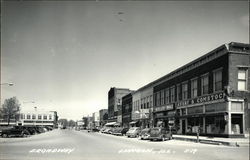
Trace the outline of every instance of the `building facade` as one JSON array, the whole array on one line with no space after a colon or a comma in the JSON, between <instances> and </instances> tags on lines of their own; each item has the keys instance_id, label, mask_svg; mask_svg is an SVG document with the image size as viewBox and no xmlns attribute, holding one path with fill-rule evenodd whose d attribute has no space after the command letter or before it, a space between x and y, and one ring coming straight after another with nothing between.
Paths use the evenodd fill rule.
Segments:
<instances>
[{"instance_id":1,"label":"building facade","mask_svg":"<svg viewBox=\"0 0 250 160\"><path fill-rule=\"evenodd\" d=\"M132 119L131 120L132 104L132 94L130 93L126 95L127 96L122 97L122 126L126 128L129 128L129 125Z\"/></svg>"},{"instance_id":2,"label":"building facade","mask_svg":"<svg viewBox=\"0 0 250 160\"><path fill-rule=\"evenodd\" d=\"M130 123L134 124L132 123L137 123L136 127L137 126L138 126L142 128L146 128L154 126L153 125L152 111L153 103L153 82L151 85L151 83L137 90L132 94L133 98L132 114L132 118L133 122Z\"/></svg>"},{"instance_id":3,"label":"building facade","mask_svg":"<svg viewBox=\"0 0 250 160\"><path fill-rule=\"evenodd\" d=\"M108 121L111 122L115 122L122 123L122 97L126 95L131 92L131 90L124 88L117 88L113 87L109 90L108 95Z\"/></svg>"},{"instance_id":4,"label":"building facade","mask_svg":"<svg viewBox=\"0 0 250 160\"><path fill-rule=\"evenodd\" d=\"M231 43L220 46L207 54L193 61L157 80L159 83L153 87L154 105L154 126L160 125L166 127L173 126L177 133L182 134L196 134L198 130L201 135L208 135L228 137L239 137L244 136L245 132L249 129L249 104L250 96L249 73L250 59L249 44L235 43Z\"/></svg>"},{"instance_id":5,"label":"building facade","mask_svg":"<svg viewBox=\"0 0 250 160\"><path fill-rule=\"evenodd\" d=\"M93 120L93 127L96 128L100 127L100 117L99 112L95 112L92 114Z\"/></svg>"},{"instance_id":6,"label":"building facade","mask_svg":"<svg viewBox=\"0 0 250 160\"><path fill-rule=\"evenodd\" d=\"M107 123L108 117L108 109L101 109L100 111L99 109L100 121L100 125L101 127L105 125Z\"/></svg>"},{"instance_id":7,"label":"building facade","mask_svg":"<svg viewBox=\"0 0 250 160\"><path fill-rule=\"evenodd\" d=\"M58 125L57 123L58 119L57 112L55 111L36 111L38 110L34 111L21 112L20 116L20 120L18 121L18 125L27 126L48 126L55 127L55 129Z\"/></svg>"}]
</instances>

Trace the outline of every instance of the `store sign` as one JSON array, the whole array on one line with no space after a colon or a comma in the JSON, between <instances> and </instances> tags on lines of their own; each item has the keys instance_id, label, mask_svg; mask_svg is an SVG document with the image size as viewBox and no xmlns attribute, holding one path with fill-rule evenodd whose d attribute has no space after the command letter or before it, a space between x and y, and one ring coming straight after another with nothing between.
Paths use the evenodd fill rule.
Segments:
<instances>
[{"instance_id":1,"label":"store sign","mask_svg":"<svg viewBox=\"0 0 250 160\"><path fill-rule=\"evenodd\" d=\"M159 107L155 107L154 110L156 112L164 111L173 110L174 109L174 105L172 104L168 105L167 105Z\"/></svg>"},{"instance_id":2,"label":"store sign","mask_svg":"<svg viewBox=\"0 0 250 160\"><path fill-rule=\"evenodd\" d=\"M211 94L209 95L203 96L188 100L182 101L176 103L176 107L187 106L185 105L200 104L210 102L218 100L223 99L225 95L224 92L220 92L220 93Z\"/></svg>"}]
</instances>

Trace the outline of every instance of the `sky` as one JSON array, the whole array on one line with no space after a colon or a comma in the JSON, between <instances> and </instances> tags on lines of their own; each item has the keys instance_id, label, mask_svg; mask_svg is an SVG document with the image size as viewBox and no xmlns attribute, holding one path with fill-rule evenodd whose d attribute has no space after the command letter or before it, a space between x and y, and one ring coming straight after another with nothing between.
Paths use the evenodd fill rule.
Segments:
<instances>
[{"instance_id":1,"label":"sky","mask_svg":"<svg viewBox=\"0 0 250 160\"><path fill-rule=\"evenodd\" d=\"M1 83L13 83L13 86L1 85L1 104L8 98L16 96L20 103L22 111L38 108L38 110L54 110L58 112L59 118L78 120L99 110L108 108L108 92L111 87L127 88L135 90L161 77L187 63L226 43L233 42L249 43L249 10L247 1L193 1L189 2L181 1L122 1L118 2L112 1L37 1L5 2L1 1Z\"/></svg>"}]
</instances>

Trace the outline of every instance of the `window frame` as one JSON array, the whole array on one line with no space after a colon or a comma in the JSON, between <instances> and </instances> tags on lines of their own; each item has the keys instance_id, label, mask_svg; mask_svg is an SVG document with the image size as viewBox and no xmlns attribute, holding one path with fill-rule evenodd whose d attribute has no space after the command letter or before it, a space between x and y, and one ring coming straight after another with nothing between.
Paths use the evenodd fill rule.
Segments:
<instances>
[{"instance_id":1,"label":"window frame","mask_svg":"<svg viewBox=\"0 0 250 160\"><path fill-rule=\"evenodd\" d=\"M223 68L222 67L214 70L213 71L213 92L218 92L223 90ZM216 88L215 84L216 86L215 77L215 73L220 71L221 73L221 82L220 80L221 84L221 89L219 90L215 90Z\"/></svg>"},{"instance_id":2,"label":"window frame","mask_svg":"<svg viewBox=\"0 0 250 160\"><path fill-rule=\"evenodd\" d=\"M198 77L196 77L190 80L191 84L191 98L195 98L198 97ZM194 93L193 82L196 81L196 96L194 96Z\"/></svg>"},{"instance_id":3,"label":"window frame","mask_svg":"<svg viewBox=\"0 0 250 160\"><path fill-rule=\"evenodd\" d=\"M247 91L248 90L247 85L248 87L248 67L238 67L237 74L237 90L240 91ZM239 71L241 71L244 70L245 72L245 79L239 79ZM239 89L239 82L245 82L245 89Z\"/></svg>"},{"instance_id":4,"label":"window frame","mask_svg":"<svg viewBox=\"0 0 250 160\"><path fill-rule=\"evenodd\" d=\"M201 95L205 95L209 94L209 73L204 73L206 74L201 75ZM207 88L207 93L202 93L204 92L203 83L203 78L206 77L207 77L208 81L207 87L208 89Z\"/></svg>"}]
</instances>

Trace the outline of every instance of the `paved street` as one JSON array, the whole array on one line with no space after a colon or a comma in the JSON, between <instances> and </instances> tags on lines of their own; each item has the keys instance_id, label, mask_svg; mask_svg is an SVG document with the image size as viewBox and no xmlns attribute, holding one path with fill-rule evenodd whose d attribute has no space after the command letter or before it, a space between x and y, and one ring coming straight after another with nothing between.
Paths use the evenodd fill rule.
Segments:
<instances>
[{"instance_id":1,"label":"paved street","mask_svg":"<svg viewBox=\"0 0 250 160\"><path fill-rule=\"evenodd\" d=\"M47 159L73 159L96 160L102 159L111 160L144 160L148 159L151 160L172 159L177 160L179 159L196 160L200 159L205 160L219 160L223 159L228 160L248 160L249 153L248 151L248 147L232 147L202 144L198 144L191 142L180 141L174 140L162 142L153 142L131 138L121 137L99 133L88 133L84 131L67 130L56 130L26 138L0 138L0 151L1 155L0 159Z\"/></svg>"}]
</instances>

